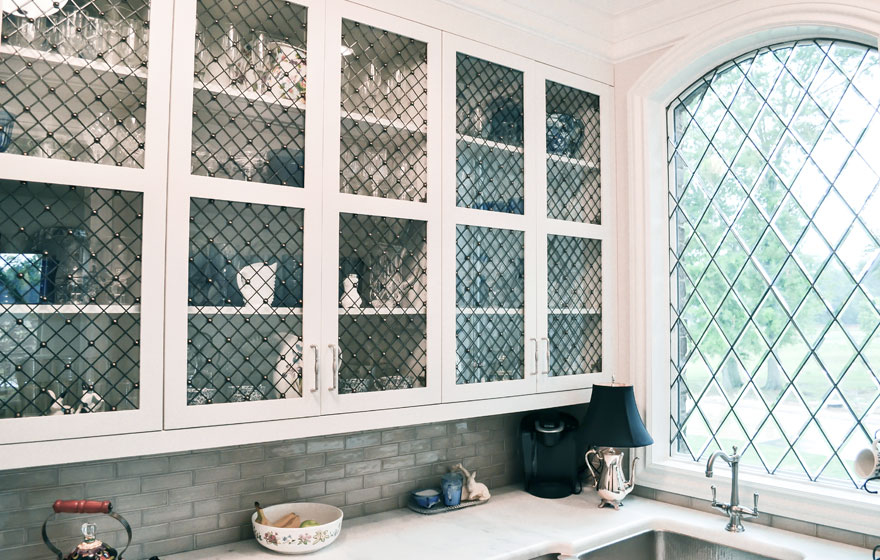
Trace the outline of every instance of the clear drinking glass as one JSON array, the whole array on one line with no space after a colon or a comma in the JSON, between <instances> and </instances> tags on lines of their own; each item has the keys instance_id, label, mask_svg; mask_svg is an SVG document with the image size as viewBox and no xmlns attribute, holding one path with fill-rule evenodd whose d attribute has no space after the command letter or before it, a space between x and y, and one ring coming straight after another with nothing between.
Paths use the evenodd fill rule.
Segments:
<instances>
[{"instance_id":1,"label":"clear drinking glass","mask_svg":"<svg viewBox=\"0 0 880 560\"><path fill-rule=\"evenodd\" d=\"M82 58L93 60L97 58L99 54L103 57L107 50L107 44L108 36L107 31L108 27L104 18L100 16L93 17L85 15L85 26L83 29L85 44L81 52Z\"/></svg>"},{"instance_id":2,"label":"clear drinking glass","mask_svg":"<svg viewBox=\"0 0 880 560\"><path fill-rule=\"evenodd\" d=\"M209 65L213 59L212 55L204 39L206 31L199 23L197 30L195 41L195 74L200 80L205 81L205 74Z\"/></svg>"},{"instance_id":3,"label":"clear drinking glass","mask_svg":"<svg viewBox=\"0 0 880 560\"><path fill-rule=\"evenodd\" d=\"M241 34L235 28L233 24L229 24L224 35L222 40L225 69L230 82L234 84L242 84L245 78L245 71L247 67L247 60L244 55L244 51Z\"/></svg>"},{"instance_id":4,"label":"clear drinking glass","mask_svg":"<svg viewBox=\"0 0 880 560\"><path fill-rule=\"evenodd\" d=\"M269 47L269 40L267 36L264 32L259 32L252 41L250 47L250 75L248 82L254 90L261 95L268 90L267 76L271 68L271 57Z\"/></svg>"}]
</instances>

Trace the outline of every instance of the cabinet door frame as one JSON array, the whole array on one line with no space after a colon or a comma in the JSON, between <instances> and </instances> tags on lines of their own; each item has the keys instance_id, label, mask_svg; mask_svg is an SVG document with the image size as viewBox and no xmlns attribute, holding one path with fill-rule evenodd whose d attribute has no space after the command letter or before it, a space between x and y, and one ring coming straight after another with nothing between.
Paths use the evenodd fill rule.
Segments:
<instances>
[{"instance_id":1,"label":"cabinet door frame","mask_svg":"<svg viewBox=\"0 0 880 560\"><path fill-rule=\"evenodd\" d=\"M531 154L536 151L542 141L542 130L537 130L530 115L536 111L538 100L533 77L538 63L521 56L445 32L443 40L443 150L443 351L444 357L443 402L451 402L505 397L531 394L536 391L537 365L537 334L535 329L537 308L535 275L527 272L536 268L536 219L538 192L536 188L534 158ZM457 341L456 334L457 312L456 281L456 241L458 224L521 231L524 236L524 304L523 327L524 359L522 379L484 383L456 384ZM524 104L524 211L522 215L457 207L457 142L456 117L457 57L458 53L479 58L523 72Z\"/></svg>"},{"instance_id":2,"label":"cabinet door frame","mask_svg":"<svg viewBox=\"0 0 880 560\"><path fill-rule=\"evenodd\" d=\"M609 85L555 68L542 65L535 76L541 112L536 117L544 139L546 132L546 82L550 81L598 95L600 107L600 225L547 218L548 194L546 141L542 142L533 155L539 172L536 177L539 193L538 199L537 228L538 241L537 292L538 303L537 326L539 341L539 373L536 386L539 392L563 391L590 387L595 383L612 381L616 363L616 286L617 282L615 229L616 215L614 172L613 101L614 89ZM562 376L549 376L548 281L548 235L558 235L601 240L602 293L601 297L602 345L602 368L601 372Z\"/></svg>"},{"instance_id":3,"label":"cabinet door frame","mask_svg":"<svg viewBox=\"0 0 880 560\"><path fill-rule=\"evenodd\" d=\"M441 202L440 163L440 114L441 34L439 30L349 2L334 2L327 5L325 84L324 155L324 173L323 284L322 309L323 322L321 414L330 414L418 406L439 403L441 394L441 315L440 234ZM427 242L426 386L419 388L346 394L340 395L334 369L334 348L339 346L339 301L337 287L339 264L339 226L341 213L420 220L426 222ZM418 40L427 44L427 186L427 202L416 202L340 193L341 121L341 38L343 18ZM345 349L340 349L341 360L346 360Z\"/></svg>"},{"instance_id":4,"label":"cabinet door frame","mask_svg":"<svg viewBox=\"0 0 880 560\"><path fill-rule=\"evenodd\" d=\"M168 185L168 235L167 270L165 344L165 429L230 424L312 416L319 414L320 404L314 374L319 365L311 346L320 347L321 319L320 315L322 182L321 171L322 134L320 129L323 106L323 64L309 64L305 125L305 188L297 188L191 174L194 53L197 6L196 0L178 0L175 4L174 43L177 47L172 78L171 122L176 126L170 133ZM302 336L303 354L302 398L297 399L279 399L234 403L188 406L186 400L188 256L189 246L189 210L191 197L299 208L304 209L303 318ZM321 61L324 57L324 3L319 0L298 0L293 3L307 8L307 51L309 59Z\"/></svg>"},{"instance_id":5,"label":"cabinet door frame","mask_svg":"<svg viewBox=\"0 0 880 560\"><path fill-rule=\"evenodd\" d=\"M143 211L141 293L140 322L139 404L138 409L100 413L0 419L0 445L141 432L162 429L162 411L164 294L165 232L168 120L171 49L172 10L170 4L154 0L150 4L150 21L149 68L146 91L145 141L144 168L131 168L4 153L0 154L0 179L47 183L143 193Z\"/></svg>"}]
</instances>

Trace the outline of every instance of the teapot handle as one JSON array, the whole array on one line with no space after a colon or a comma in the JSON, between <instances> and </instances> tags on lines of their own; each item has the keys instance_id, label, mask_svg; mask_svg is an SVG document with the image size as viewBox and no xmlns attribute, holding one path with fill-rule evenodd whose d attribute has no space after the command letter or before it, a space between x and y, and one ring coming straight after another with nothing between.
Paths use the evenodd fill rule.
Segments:
<instances>
[{"instance_id":1,"label":"teapot handle","mask_svg":"<svg viewBox=\"0 0 880 560\"><path fill-rule=\"evenodd\" d=\"M123 527L126 530L128 541L122 551L117 555L117 560L122 560L124 554L132 540L132 530L129 524L123 517L112 511L112 504L108 501L78 500L57 500L53 505L53 513L47 517L42 526L42 538L47 547L57 556L58 560L63 560L63 552L50 542L47 532L47 525L56 513L104 513L117 520Z\"/></svg>"},{"instance_id":2,"label":"teapot handle","mask_svg":"<svg viewBox=\"0 0 880 560\"><path fill-rule=\"evenodd\" d=\"M597 484L598 482L598 475L592 466L589 459L591 454L597 454L597 451L595 449L591 449L586 452L585 459L586 465L590 473L593 477Z\"/></svg>"}]
</instances>

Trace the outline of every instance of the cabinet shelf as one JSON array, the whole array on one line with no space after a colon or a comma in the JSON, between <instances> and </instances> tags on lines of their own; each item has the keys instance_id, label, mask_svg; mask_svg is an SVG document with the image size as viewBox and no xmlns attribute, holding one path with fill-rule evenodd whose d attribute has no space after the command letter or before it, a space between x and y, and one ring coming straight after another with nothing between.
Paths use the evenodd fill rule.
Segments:
<instances>
[{"instance_id":1,"label":"cabinet shelf","mask_svg":"<svg viewBox=\"0 0 880 560\"><path fill-rule=\"evenodd\" d=\"M485 307L487 308L461 308L457 309L457 313L463 315L523 315L524 311L520 308Z\"/></svg>"},{"instance_id":2,"label":"cabinet shelf","mask_svg":"<svg viewBox=\"0 0 880 560\"><path fill-rule=\"evenodd\" d=\"M477 146L491 150L499 150L522 154L525 149L521 146L511 145L482 138L461 134L457 134L457 140L471 145Z\"/></svg>"},{"instance_id":3,"label":"cabinet shelf","mask_svg":"<svg viewBox=\"0 0 880 560\"><path fill-rule=\"evenodd\" d=\"M193 89L197 99L205 104L209 99L219 101L227 113L246 114L250 111L257 116L266 109L281 108L296 115L305 112L305 104L301 102L277 97L270 93L260 94L251 90L242 90L233 85L223 87L215 82L204 83L196 78L193 85Z\"/></svg>"},{"instance_id":4,"label":"cabinet shelf","mask_svg":"<svg viewBox=\"0 0 880 560\"><path fill-rule=\"evenodd\" d=\"M601 315L601 311L595 309L589 308L548 308L548 314L553 315L585 315L596 316Z\"/></svg>"},{"instance_id":5,"label":"cabinet shelf","mask_svg":"<svg viewBox=\"0 0 880 560\"><path fill-rule=\"evenodd\" d=\"M65 56L58 53L28 48L21 48L5 44L0 46L0 56L7 58L5 70L14 70L13 74L0 76L4 79L9 79L24 69L29 67L41 77L40 81L56 87L65 83L76 74L93 89L97 85L106 83L96 78L110 74L122 79L134 78L141 81L146 80L148 73L145 67L134 68L124 65L111 65L99 59L92 60L76 57ZM121 83L114 87L124 87Z\"/></svg>"},{"instance_id":6,"label":"cabinet shelf","mask_svg":"<svg viewBox=\"0 0 880 560\"><path fill-rule=\"evenodd\" d=\"M548 161L561 163L565 165L584 168L590 170L598 171L600 166L596 163L588 160L556 154L547 154Z\"/></svg>"},{"instance_id":7,"label":"cabinet shelf","mask_svg":"<svg viewBox=\"0 0 880 560\"><path fill-rule=\"evenodd\" d=\"M339 308L337 313L341 316L355 317L360 316L377 316L400 315L422 315L426 314L426 307L390 308Z\"/></svg>"},{"instance_id":8,"label":"cabinet shelf","mask_svg":"<svg viewBox=\"0 0 880 560\"><path fill-rule=\"evenodd\" d=\"M406 131L415 134L422 135L426 133L426 125L420 126L413 122L404 122L398 119L390 119L369 114L364 114L355 111L351 112L346 112L342 114L342 120L349 121L358 124L361 129L371 129L378 132L385 131Z\"/></svg>"},{"instance_id":9,"label":"cabinet shelf","mask_svg":"<svg viewBox=\"0 0 880 560\"><path fill-rule=\"evenodd\" d=\"M276 307L268 306L256 308L245 306L240 307L236 306L188 306L187 310L189 315L240 315L244 316L251 315L303 315L303 309L298 307Z\"/></svg>"},{"instance_id":10,"label":"cabinet shelf","mask_svg":"<svg viewBox=\"0 0 880 560\"><path fill-rule=\"evenodd\" d=\"M111 314L140 314L140 304L127 305L115 304L104 305L96 304L81 305L73 304L12 304L10 305L0 305L0 314L4 313L19 314L26 314L30 313L42 315L63 314L61 315L78 314L92 315Z\"/></svg>"}]
</instances>

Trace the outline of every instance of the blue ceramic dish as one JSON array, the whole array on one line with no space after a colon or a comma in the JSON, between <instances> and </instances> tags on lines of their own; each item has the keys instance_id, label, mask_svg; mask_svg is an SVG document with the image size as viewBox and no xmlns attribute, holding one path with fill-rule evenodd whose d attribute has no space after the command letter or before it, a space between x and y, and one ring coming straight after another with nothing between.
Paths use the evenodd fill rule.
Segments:
<instances>
[{"instance_id":1,"label":"blue ceramic dish","mask_svg":"<svg viewBox=\"0 0 880 560\"><path fill-rule=\"evenodd\" d=\"M424 489L411 492L412 497L416 504L425 508L429 508L439 503L441 496L440 490L434 489Z\"/></svg>"},{"instance_id":2,"label":"blue ceramic dish","mask_svg":"<svg viewBox=\"0 0 880 560\"><path fill-rule=\"evenodd\" d=\"M554 113L547 116L546 141L547 152L553 154L568 156L575 156L579 148L583 138L584 128L583 122L570 115L558 113Z\"/></svg>"}]
</instances>

